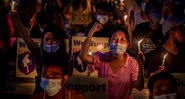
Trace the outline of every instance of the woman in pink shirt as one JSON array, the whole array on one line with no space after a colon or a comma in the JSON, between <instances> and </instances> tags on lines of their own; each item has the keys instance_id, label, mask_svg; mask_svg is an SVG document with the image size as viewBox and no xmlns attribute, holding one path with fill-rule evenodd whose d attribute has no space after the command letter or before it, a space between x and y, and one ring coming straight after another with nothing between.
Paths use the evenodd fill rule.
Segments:
<instances>
[{"instance_id":1,"label":"woman in pink shirt","mask_svg":"<svg viewBox=\"0 0 185 99\"><path fill-rule=\"evenodd\" d=\"M141 91L144 87L143 69L142 65L138 65L137 61L132 57L127 54L126 51L128 47L129 43L127 38L129 37L126 35L127 31L121 30L116 31L112 36L110 42L110 52L103 53L99 52L97 52L92 56L88 55L89 44L90 44L93 34L103 28L102 24L96 22L93 26L89 32L87 37L82 47L82 49L80 53L80 58L87 63L93 65L90 65L89 69L94 70L98 70L98 76L100 77L104 77L108 79L108 95L109 99L128 99L131 93L133 87L135 87L139 90Z\"/></svg>"}]
</instances>

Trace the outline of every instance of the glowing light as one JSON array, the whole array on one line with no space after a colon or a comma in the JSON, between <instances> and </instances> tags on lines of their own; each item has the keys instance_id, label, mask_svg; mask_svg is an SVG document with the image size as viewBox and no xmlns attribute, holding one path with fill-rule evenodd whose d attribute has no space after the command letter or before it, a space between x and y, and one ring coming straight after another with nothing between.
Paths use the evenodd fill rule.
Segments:
<instances>
[{"instance_id":1,"label":"glowing light","mask_svg":"<svg viewBox=\"0 0 185 99\"><path fill-rule=\"evenodd\" d=\"M103 45L101 45L103 44L99 45L98 44L97 49L103 49Z\"/></svg>"},{"instance_id":2,"label":"glowing light","mask_svg":"<svg viewBox=\"0 0 185 99\"><path fill-rule=\"evenodd\" d=\"M123 2L125 0L120 0L120 2Z\"/></svg>"},{"instance_id":3,"label":"glowing light","mask_svg":"<svg viewBox=\"0 0 185 99\"><path fill-rule=\"evenodd\" d=\"M92 55L93 53L91 51L87 54Z\"/></svg>"},{"instance_id":4,"label":"glowing light","mask_svg":"<svg viewBox=\"0 0 185 99\"><path fill-rule=\"evenodd\" d=\"M140 46L141 42L145 39L144 38L138 41L138 51L141 52L141 44Z\"/></svg>"},{"instance_id":5,"label":"glowing light","mask_svg":"<svg viewBox=\"0 0 185 99\"><path fill-rule=\"evenodd\" d=\"M128 16L129 15L124 15L124 19L126 22L126 20Z\"/></svg>"},{"instance_id":6,"label":"glowing light","mask_svg":"<svg viewBox=\"0 0 185 99\"><path fill-rule=\"evenodd\" d=\"M168 53L168 52L163 56L162 65L163 67Z\"/></svg>"}]
</instances>

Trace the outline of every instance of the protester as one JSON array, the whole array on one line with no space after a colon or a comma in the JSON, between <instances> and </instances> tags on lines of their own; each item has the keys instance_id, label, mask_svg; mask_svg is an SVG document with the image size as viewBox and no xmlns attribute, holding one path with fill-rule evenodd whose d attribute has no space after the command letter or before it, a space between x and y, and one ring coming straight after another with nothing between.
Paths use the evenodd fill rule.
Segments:
<instances>
[{"instance_id":1,"label":"protester","mask_svg":"<svg viewBox=\"0 0 185 99\"><path fill-rule=\"evenodd\" d=\"M91 64L89 68L93 68L97 70L98 70L98 77L104 77L108 79L108 95L109 99L127 99L130 95L133 87L135 87L139 90L142 90L144 86L144 82L143 75L142 66L138 66L138 64L136 60L132 57L127 54L126 51L128 47L129 43L127 31L125 30L121 30L115 31L113 35L112 36L110 43L110 52L103 53L97 52L92 56L88 55L89 44L91 41L93 35L98 31L103 28L102 24L96 22L93 26L89 32L87 37L82 47L82 49L79 56L80 56L81 60L89 64Z\"/></svg>"},{"instance_id":2,"label":"protester","mask_svg":"<svg viewBox=\"0 0 185 99\"><path fill-rule=\"evenodd\" d=\"M95 7L96 11L95 18L93 22L89 24L88 28L87 26L86 36L88 35L88 31L90 30L94 23L98 21L102 24L103 24L103 29L99 30L101 31L96 31L98 32L93 35L96 37L110 37L112 32L113 32L112 30L113 24L111 22L110 17L112 16L111 13L111 9L113 9L113 8L109 3L105 2L100 2L96 4Z\"/></svg>"},{"instance_id":3,"label":"protester","mask_svg":"<svg viewBox=\"0 0 185 99\"><path fill-rule=\"evenodd\" d=\"M146 4L150 1L148 0L134 0L136 4L132 4L132 5L129 9L128 7L129 25L130 23L129 28L131 32L132 32L138 24L140 24L148 21L146 15L145 16Z\"/></svg>"},{"instance_id":4,"label":"protester","mask_svg":"<svg viewBox=\"0 0 185 99\"><path fill-rule=\"evenodd\" d=\"M185 66L184 63L184 58L185 56L182 50L181 49L184 45L184 38L185 40L184 32L184 26L179 22L184 22L182 21L177 21L177 19L175 18L169 18L165 23L163 26L164 30L163 29L163 33L165 36L164 43L155 50L150 53L146 55L146 71L148 76L150 76L151 73L161 71L165 71L171 73L175 73L173 72L180 73L184 73ZM164 58L164 57L166 57L165 61Z\"/></svg>"},{"instance_id":5,"label":"protester","mask_svg":"<svg viewBox=\"0 0 185 99\"><path fill-rule=\"evenodd\" d=\"M59 28L63 29L64 27L64 22L63 18L64 18L63 14L63 10L67 5L69 0L42 0L41 5L40 13L44 16L42 17L44 21L43 25L44 24L49 24L47 23L53 24L57 24L55 25L59 26Z\"/></svg>"},{"instance_id":6,"label":"protester","mask_svg":"<svg viewBox=\"0 0 185 99\"><path fill-rule=\"evenodd\" d=\"M170 74L165 72L161 72L157 74L156 74L149 78L148 85L148 86L150 93L150 99L167 99L165 98L170 99L180 99L178 98L177 89L177 84L176 80L173 76L173 75Z\"/></svg>"},{"instance_id":7,"label":"protester","mask_svg":"<svg viewBox=\"0 0 185 99\"><path fill-rule=\"evenodd\" d=\"M69 27L70 25L71 29L71 34L69 35L75 36L73 35L77 35L77 33L81 32L80 30L82 27L84 31L86 29L84 29L87 25L88 27L88 24L92 22L92 16L91 1L93 0L70 0L72 1L68 4L64 10L65 19L67 22ZM84 32L83 35L85 34Z\"/></svg>"},{"instance_id":8,"label":"protester","mask_svg":"<svg viewBox=\"0 0 185 99\"><path fill-rule=\"evenodd\" d=\"M136 57L137 55L138 49L139 51L138 47L140 47L142 52L144 53L144 55L154 50L159 46L161 45L163 37L162 32L162 27L159 22L160 22L161 16L161 8L158 3L148 2L146 5L146 14L148 18L149 22L142 23L137 25L133 32L132 43L130 46L129 53L131 56ZM140 46L138 46L139 41L142 40L143 38L143 40L140 44Z\"/></svg>"},{"instance_id":9,"label":"protester","mask_svg":"<svg viewBox=\"0 0 185 99\"><path fill-rule=\"evenodd\" d=\"M36 88L33 96L37 95L40 91L44 90L45 94L46 92L46 97L48 97L52 96L53 98L55 97L64 96L63 91L64 91L62 87L63 83L66 79L68 74L68 56L66 52L64 40L65 38L65 32L63 31L54 24L48 24L44 29L44 30L41 41L41 46L39 47L30 37L28 33L21 22L16 13L12 13L12 15L11 17L14 23L14 26L19 30L18 32L21 38L22 37L23 38L27 45L32 55L33 54L34 55L37 61L38 66L37 67L37 71L38 75L36 78ZM42 71L42 75L41 73ZM36 97L38 99L39 97L38 98Z\"/></svg>"}]
</instances>

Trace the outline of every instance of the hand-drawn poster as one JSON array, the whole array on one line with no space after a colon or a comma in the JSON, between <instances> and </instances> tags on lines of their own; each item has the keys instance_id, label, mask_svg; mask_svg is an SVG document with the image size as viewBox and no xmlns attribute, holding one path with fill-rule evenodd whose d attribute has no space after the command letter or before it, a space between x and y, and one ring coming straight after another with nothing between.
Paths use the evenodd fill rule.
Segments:
<instances>
[{"instance_id":1,"label":"hand-drawn poster","mask_svg":"<svg viewBox=\"0 0 185 99\"><path fill-rule=\"evenodd\" d=\"M93 72L94 73L89 73L87 69L87 64L81 61L81 60L78 55L79 55L79 53L81 49L83 43L86 37L82 37L74 36L72 38L72 45L71 49L73 64L73 75L78 75L89 76L89 75L93 76L97 76L97 71ZM91 42L90 45L89 52L88 50L89 55L93 55L95 51L105 52L109 51L109 38L97 37L93 37Z\"/></svg>"},{"instance_id":2,"label":"hand-drawn poster","mask_svg":"<svg viewBox=\"0 0 185 99\"><path fill-rule=\"evenodd\" d=\"M35 57L29 50L30 49L28 49L26 44L22 38L18 38L17 41L17 49L16 66L16 88L15 93L18 94L25 94L30 95L34 92L35 86L35 76L37 76L36 67L36 65L39 65L35 63L37 62L35 61L37 61ZM40 39L33 39L37 45L38 44L40 47Z\"/></svg>"}]
</instances>

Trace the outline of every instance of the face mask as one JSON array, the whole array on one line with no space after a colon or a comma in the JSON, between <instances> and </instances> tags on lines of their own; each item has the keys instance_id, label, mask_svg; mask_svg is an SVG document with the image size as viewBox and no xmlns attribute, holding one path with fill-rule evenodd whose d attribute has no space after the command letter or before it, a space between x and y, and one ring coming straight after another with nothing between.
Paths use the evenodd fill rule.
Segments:
<instances>
[{"instance_id":1,"label":"face mask","mask_svg":"<svg viewBox=\"0 0 185 99\"><path fill-rule=\"evenodd\" d=\"M97 20L102 24L104 24L108 22L108 15L97 15Z\"/></svg>"},{"instance_id":2,"label":"face mask","mask_svg":"<svg viewBox=\"0 0 185 99\"><path fill-rule=\"evenodd\" d=\"M62 80L63 79L47 79L42 77L41 79L41 83L40 84L41 88L42 88L47 92L48 96L53 96L57 94L62 88L61 84Z\"/></svg>"},{"instance_id":3,"label":"face mask","mask_svg":"<svg viewBox=\"0 0 185 99\"><path fill-rule=\"evenodd\" d=\"M164 95L154 96L154 99L177 99L176 94L177 93L173 93Z\"/></svg>"},{"instance_id":4,"label":"face mask","mask_svg":"<svg viewBox=\"0 0 185 99\"><path fill-rule=\"evenodd\" d=\"M59 48L58 44L54 44L50 45L46 44L48 45L44 45L43 48L46 52L51 53L52 53L56 52Z\"/></svg>"},{"instance_id":5,"label":"face mask","mask_svg":"<svg viewBox=\"0 0 185 99\"><path fill-rule=\"evenodd\" d=\"M111 53L115 56L119 56L126 52L127 46L125 44L115 43L111 43L110 46Z\"/></svg>"}]
</instances>

